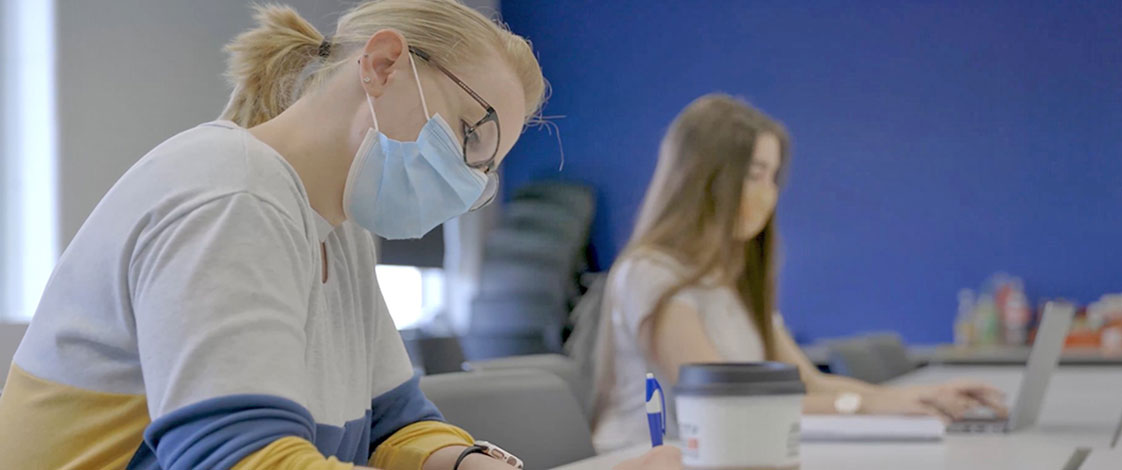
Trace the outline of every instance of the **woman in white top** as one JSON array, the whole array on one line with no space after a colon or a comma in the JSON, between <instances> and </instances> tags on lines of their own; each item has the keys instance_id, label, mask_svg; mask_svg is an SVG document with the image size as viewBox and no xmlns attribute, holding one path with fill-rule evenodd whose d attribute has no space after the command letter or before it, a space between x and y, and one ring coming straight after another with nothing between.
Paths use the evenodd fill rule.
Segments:
<instances>
[{"instance_id":1,"label":"woman in white top","mask_svg":"<svg viewBox=\"0 0 1122 470\"><path fill-rule=\"evenodd\" d=\"M647 371L655 373L668 393L676 381L679 366L687 363L773 360L797 365L809 390L803 406L806 413L932 414L946 418L956 417L975 405L986 405L1004 413L999 391L981 384L964 382L928 387L884 387L819 372L802 353L775 312L775 246L777 239L774 216L779 186L789 162L789 140L782 125L742 101L723 95L708 95L695 100L674 120L661 144L659 162L631 238L608 278L596 354L595 444L600 452L642 443L649 440L644 407L644 378ZM669 432L676 432L672 398L668 398Z\"/></svg>"}]
</instances>

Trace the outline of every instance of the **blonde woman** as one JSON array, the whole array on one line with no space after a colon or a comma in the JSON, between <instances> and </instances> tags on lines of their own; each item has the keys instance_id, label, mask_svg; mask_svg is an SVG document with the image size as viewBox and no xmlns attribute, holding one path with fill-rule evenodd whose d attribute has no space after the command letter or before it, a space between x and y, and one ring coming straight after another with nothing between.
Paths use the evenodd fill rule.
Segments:
<instances>
[{"instance_id":1,"label":"blonde woman","mask_svg":"<svg viewBox=\"0 0 1122 470\"><path fill-rule=\"evenodd\" d=\"M511 469L496 450L476 448L467 432L448 424L421 392L374 276L376 257L371 232L387 238L418 237L444 221L487 203L494 193L496 169L542 102L546 83L528 42L454 0L384 0L360 3L340 17L335 32L326 38L287 6L258 6L258 25L228 45L233 93L222 120L206 123L166 140L135 164L104 197L61 257L15 360L0 402L0 451L5 469L349 469L357 465L409 470Z\"/></svg>"},{"instance_id":2,"label":"blonde woman","mask_svg":"<svg viewBox=\"0 0 1122 470\"><path fill-rule=\"evenodd\" d=\"M668 391L675 382L679 366L685 363L774 360L798 366L809 391L803 407L806 413L847 412L897 414L929 413L952 419L975 405L987 405L1004 412L999 392L985 385L962 382L933 387L889 388L820 373L801 352L775 312L775 210L779 188L789 162L789 140L782 125L742 101L725 95L707 95L692 102L675 118L662 142L658 165L642 205L634 234L609 274L595 363L597 390L594 439L598 450L605 451L647 442L647 427L644 415L644 375L653 371ZM677 430L671 408L669 431Z\"/></svg>"}]
</instances>

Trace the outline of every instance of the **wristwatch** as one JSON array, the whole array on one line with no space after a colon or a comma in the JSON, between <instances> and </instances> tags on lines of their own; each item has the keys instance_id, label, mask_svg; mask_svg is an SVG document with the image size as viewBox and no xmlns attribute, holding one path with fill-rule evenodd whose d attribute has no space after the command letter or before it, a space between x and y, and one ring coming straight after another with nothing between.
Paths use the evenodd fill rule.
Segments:
<instances>
[{"instance_id":1,"label":"wristwatch","mask_svg":"<svg viewBox=\"0 0 1122 470\"><path fill-rule=\"evenodd\" d=\"M485 441L475 441L473 445L464 450L457 459L452 470L459 470L460 465L467 456L477 453L485 455L508 464L519 469L523 469L523 461L517 457L495 445Z\"/></svg>"},{"instance_id":2,"label":"wristwatch","mask_svg":"<svg viewBox=\"0 0 1122 470\"><path fill-rule=\"evenodd\" d=\"M835 409L838 414L847 415L851 415L855 414L860 410L862 402L862 396L859 394L851 392L843 392L838 395L834 402Z\"/></svg>"}]
</instances>

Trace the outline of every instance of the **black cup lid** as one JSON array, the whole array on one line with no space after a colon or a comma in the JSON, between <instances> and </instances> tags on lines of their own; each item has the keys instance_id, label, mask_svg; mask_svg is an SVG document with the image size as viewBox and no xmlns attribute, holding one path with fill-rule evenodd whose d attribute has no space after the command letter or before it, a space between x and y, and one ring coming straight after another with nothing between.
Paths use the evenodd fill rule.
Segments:
<instances>
[{"instance_id":1,"label":"black cup lid","mask_svg":"<svg viewBox=\"0 0 1122 470\"><path fill-rule=\"evenodd\" d=\"M789 394L804 394L806 390L796 367L778 362L755 362L751 363L729 363L687 364L680 367L678 382L674 389L675 394L686 396L778 395Z\"/></svg>"}]
</instances>

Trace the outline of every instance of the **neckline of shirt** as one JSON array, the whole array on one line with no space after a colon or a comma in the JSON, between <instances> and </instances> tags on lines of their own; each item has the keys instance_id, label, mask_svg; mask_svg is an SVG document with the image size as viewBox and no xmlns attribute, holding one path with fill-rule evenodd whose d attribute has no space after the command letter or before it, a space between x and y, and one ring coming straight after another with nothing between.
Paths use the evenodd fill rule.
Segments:
<instances>
[{"instance_id":1,"label":"neckline of shirt","mask_svg":"<svg viewBox=\"0 0 1122 470\"><path fill-rule=\"evenodd\" d=\"M329 221L311 207L310 202L307 195L307 191L295 170L282 155L266 143L252 135L248 130L234 122L229 120L216 120L208 124L243 132L246 137L263 146L273 153L280 161L284 165L291 171L301 190L301 195L306 206L313 214L316 227L317 236L319 243L325 243L331 232L335 230L336 226L332 225Z\"/></svg>"}]
</instances>

